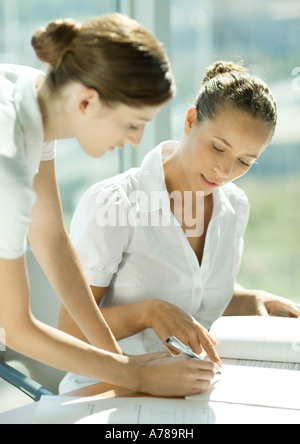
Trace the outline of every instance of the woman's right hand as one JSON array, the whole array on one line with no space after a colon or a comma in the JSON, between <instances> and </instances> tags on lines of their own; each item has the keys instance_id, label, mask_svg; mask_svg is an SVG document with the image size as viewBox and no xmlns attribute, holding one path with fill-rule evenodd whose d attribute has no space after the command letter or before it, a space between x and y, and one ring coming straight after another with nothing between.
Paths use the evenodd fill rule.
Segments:
<instances>
[{"instance_id":1,"label":"woman's right hand","mask_svg":"<svg viewBox=\"0 0 300 444\"><path fill-rule=\"evenodd\" d=\"M152 361L142 362L142 376L140 382L139 392L146 393L156 396L177 396L179 397L202 393L211 387L211 379L213 379L218 368L213 362L187 358L182 356L174 357L160 357L156 360L154 353Z\"/></svg>"},{"instance_id":2,"label":"woman's right hand","mask_svg":"<svg viewBox=\"0 0 300 444\"><path fill-rule=\"evenodd\" d=\"M222 362L216 351L215 346L217 343L209 334L207 330L201 325L190 315L186 313L178 307L165 301L159 300L149 300L149 308L148 312L150 317L149 324L161 341L165 344L166 339L171 336L175 336L186 345L192 348L195 353L200 354L205 351L208 357L220 367L222 366Z\"/></svg>"}]
</instances>

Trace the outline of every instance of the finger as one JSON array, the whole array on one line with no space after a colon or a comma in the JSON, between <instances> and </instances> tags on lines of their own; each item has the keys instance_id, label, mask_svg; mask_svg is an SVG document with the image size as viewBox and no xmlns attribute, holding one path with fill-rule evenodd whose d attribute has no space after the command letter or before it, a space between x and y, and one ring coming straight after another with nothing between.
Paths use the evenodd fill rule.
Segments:
<instances>
[{"instance_id":1,"label":"finger","mask_svg":"<svg viewBox=\"0 0 300 444\"><path fill-rule=\"evenodd\" d=\"M202 380L209 381L213 380L215 376L215 372L212 370L201 370L203 371L199 372L199 380Z\"/></svg>"},{"instance_id":2,"label":"finger","mask_svg":"<svg viewBox=\"0 0 300 444\"><path fill-rule=\"evenodd\" d=\"M293 315L295 317L300 317L300 306L297 304L291 304L290 307L290 311L291 315Z\"/></svg>"},{"instance_id":3,"label":"finger","mask_svg":"<svg viewBox=\"0 0 300 444\"><path fill-rule=\"evenodd\" d=\"M211 386L211 381L203 380L197 380L195 385L189 390L188 395L191 395L200 394L207 391Z\"/></svg>"},{"instance_id":4,"label":"finger","mask_svg":"<svg viewBox=\"0 0 300 444\"><path fill-rule=\"evenodd\" d=\"M202 345L202 346L207 354L208 357L220 367L223 365L221 360L215 348L213 343L210 339L209 334L204 331L200 331L200 336L199 338Z\"/></svg>"},{"instance_id":5,"label":"finger","mask_svg":"<svg viewBox=\"0 0 300 444\"><path fill-rule=\"evenodd\" d=\"M297 314L293 312L289 309L284 310L282 309L276 309L276 308L272 311L271 315L275 317L287 317L298 318L300 315Z\"/></svg>"},{"instance_id":6,"label":"finger","mask_svg":"<svg viewBox=\"0 0 300 444\"><path fill-rule=\"evenodd\" d=\"M167 347L170 355L173 356L179 356L180 354L178 351L170 347L165 344Z\"/></svg>"},{"instance_id":7,"label":"finger","mask_svg":"<svg viewBox=\"0 0 300 444\"><path fill-rule=\"evenodd\" d=\"M274 307L272 311L272 315L274 316L287 317L299 317L300 315L300 307L299 305L292 302L288 302L282 301L283 302L278 302Z\"/></svg>"},{"instance_id":8,"label":"finger","mask_svg":"<svg viewBox=\"0 0 300 444\"><path fill-rule=\"evenodd\" d=\"M195 334L195 336L191 339L189 340L188 344L196 354L200 355L201 354L203 350L197 334Z\"/></svg>"},{"instance_id":9,"label":"finger","mask_svg":"<svg viewBox=\"0 0 300 444\"><path fill-rule=\"evenodd\" d=\"M213 344L213 345L217 345L218 343L219 342L215 339L208 333L208 336L211 341Z\"/></svg>"},{"instance_id":10,"label":"finger","mask_svg":"<svg viewBox=\"0 0 300 444\"><path fill-rule=\"evenodd\" d=\"M258 299L257 302L257 311L259 316L269 316L269 314L267 309L262 299Z\"/></svg>"}]
</instances>

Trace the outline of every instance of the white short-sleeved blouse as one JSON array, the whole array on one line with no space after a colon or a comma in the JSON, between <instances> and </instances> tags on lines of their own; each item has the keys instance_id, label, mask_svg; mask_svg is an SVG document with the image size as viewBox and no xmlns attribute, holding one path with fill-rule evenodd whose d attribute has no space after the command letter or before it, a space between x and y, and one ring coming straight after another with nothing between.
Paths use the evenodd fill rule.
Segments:
<instances>
[{"instance_id":1,"label":"white short-sleeved blouse","mask_svg":"<svg viewBox=\"0 0 300 444\"><path fill-rule=\"evenodd\" d=\"M165 182L162 161L178 147L178 142L169 141L162 144L147 155L140 168L133 169L97 184L87 191L79 203L71 225L71 236L78 250L90 284L94 286L108 287L103 300L103 306L117 306L155 298L165 300L176 305L191 315L207 328L222 314L232 298L236 275L239 269L243 250L243 236L247 225L249 213L249 204L244 192L233 184L228 184L213 193L213 212L206 236L204 252L201 266L184 232L178 223L168 226L144 226L147 224L126 224L124 216L129 215L137 204L136 198L141 192L149 196L149 202L153 192L167 192ZM165 349L154 332L149 329L130 338L120 341L121 348L128 354L140 354ZM141 212L150 212L155 221L162 211L171 213L170 200L167 209L158 199L148 208L140 208ZM119 217L118 222L119 226L111 226L115 213Z\"/></svg>"},{"instance_id":2,"label":"white short-sleeved blouse","mask_svg":"<svg viewBox=\"0 0 300 444\"><path fill-rule=\"evenodd\" d=\"M55 159L56 142L44 144L44 135L42 118L36 94L36 84L38 77L44 74L40 71L28 67L0 64L0 193L0 258L15 259L22 256L25 252L27 239L27 232L31 217L31 212L35 199L35 194L33 190L33 180L38 171L40 162Z\"/></svg>"}]
</instances>

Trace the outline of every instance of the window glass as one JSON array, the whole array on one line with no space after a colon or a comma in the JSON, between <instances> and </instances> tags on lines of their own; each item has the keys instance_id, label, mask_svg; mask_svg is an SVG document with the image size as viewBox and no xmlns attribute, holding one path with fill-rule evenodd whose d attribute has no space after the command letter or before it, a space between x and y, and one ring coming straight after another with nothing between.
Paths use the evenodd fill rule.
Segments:
<instances>
[{"instance_id":1,"label":"window glass","mask_svg":"<svg viewBox=\"0 0 300 444\"><path fill-rule=\"evenodd\" d=\"M43 70L48 69L37 58L30 44L31 38L36 29L54 19L71 17L83 21L95 16L105 13L117 11L117 0L69 0L53 0L49 1L33 0L1 0L0 5L0 63L10 63L31 66ZM117 152L106 154L104 158L95 160L83 153L76 141L72 139L58 142L58 146L56 163L57 175L63 204L66 226L69 227L71 218L79 197L89 186L102 179L116 174L119 170L119 160Z\"/></svg>"},{"instance_id":2,"label":"window glass","mask_svg":"<svg viewBox=\"0 0 300 444\"><path fill-rule=\"evenodd\" d=\"M217 60L243 61L245 66L253 73L263 78L269 85L277 100L279 112L279 119L277 132L271 144L258 162L245 177L237 181L238 185L246 191L251 204L251 214L245 241L245 253L239 281L249 288L261 288L285 296L300 300L300 281L299 277L300 251L300 232L299 228L300 214L299 198L300 146L300 47L299 40L300 18L300 5L298 1L272 0L194 0L171 0L172 46L172 62L178 88L178 95L172 106L172 137L176 139L181 138L187 104L193 105L193 101L200 87L205 67Z\"/></svg>"}]
</instances>

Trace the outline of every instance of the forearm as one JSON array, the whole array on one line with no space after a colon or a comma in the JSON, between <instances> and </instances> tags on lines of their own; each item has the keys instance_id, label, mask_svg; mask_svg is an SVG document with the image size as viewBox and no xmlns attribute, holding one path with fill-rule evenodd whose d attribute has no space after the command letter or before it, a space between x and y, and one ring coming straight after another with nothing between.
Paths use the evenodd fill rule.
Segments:
<instances>
[{"instance_id":1,"label":"forearm","mask_svg":"<svg viewBox=\"0 0 300 444\"><path fill-rule=\"evenodd\" d=\"M76 323L84 333L90 343L95 346L112 352L122 353L112 333L98 308L86 279L79 257L71 241L66 233L61 233L60 236L50 237L43 242L39 241L31 242L32 249L36 257L46 274L53 287L62 300L62 302Z\"/></svg>"},{"instance_id":2,"label":"forearm","mask_svg":"<svg viewBox=\"0 0 300 444\"><path fill-rule=\"evenodd\" d=\"M242 296L247 296L247 290L239 284L236 282L234 287L234 291L233 296L223 315L224 316L235 316L239 314L240 310L240 304L242 300Z\"/></svg>"},{"instance_id":3,"label":"forearm","mask_svg":"<svg viewBox=\"0 0 300 444\"><path fill-rule=\"evenodd\" d=\"M39 322L32 315L29 305L29 287L24 258L12 261L0 260L0 327L4 329L6 334L6 345L11 348L23 354L65 371L70 371L94 378L121 385L136 389L137 380L141 377L139 365L133 359L129 361L127 357L106 352L84 343L68 335Z\"/></svg>"},{"instance_id":4,"label":"forearm","mask_svg":"<svg viewBox=\"0 0 300 444\"><path fill-rule=\"evenodd\" d=\"M267 315L267 311L265 307L263 298L262 297L262 291L256 290L251 290L247 289L240 285L241 284L236 283L234 288L234 292L233 297L230 303L225 311L223 315L226 316L251 316L258 315L262 316Z\"/></svg>"},{"instance_id":5,"label":"forearm","mask_svg":"<svg viewBox=\"0 0 300 444\"><path fill-rule=\"evenodd\" d=\"M155 305L155 301L148 300L145 301L127 305L114 307L105 307L101 308L101 312L105 320L109 326L113 334L117 341L121 340L139 333L147 328L151 328L151 316L153 309L153 302ZM84 341L88 342L82 331L70 316L64 307L62 306L60 311L59 328L63 331L71 335Z\"/></svg>"},{"instance_id":6,"label":"forearm","mask_svg":"<svg viewBox=\"0 0 300 444\"><path fill-rule=\"evenodd\" d=\"M138 365L135 361L124 356L104 351L87 344L37 321L34 319L22 329L22 335L18 335L18 331L11 334L11 332L7 333L8 345L19 352L53 367L67 372L71 372L95 379L126 387L135 390L138 388L137 384L140 369Z\"/></svg>"},{"instance_id":7,"label":"forearm","mask_svg":"<svg viewBox=\"0 0 300 444\"><path fill-rule=\"evenodd\" d=\"M106 321L112 330L115 337L119 340L135 335L148 328L152 328L152 320L153 305L156 301L150 300L140 302L123 306L113 307L104 307L100 309Z\"/></svg>"}]
</instances>

